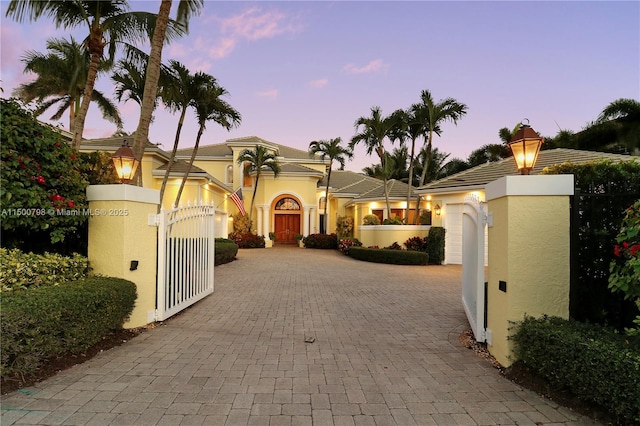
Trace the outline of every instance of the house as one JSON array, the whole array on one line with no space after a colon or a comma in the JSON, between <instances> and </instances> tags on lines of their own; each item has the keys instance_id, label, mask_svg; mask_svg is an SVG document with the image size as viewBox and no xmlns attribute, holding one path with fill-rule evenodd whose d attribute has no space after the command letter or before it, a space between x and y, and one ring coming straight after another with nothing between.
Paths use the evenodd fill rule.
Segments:
<instances>
[{"instance_id":1,"label":"house","mask_svg":"<svg viewBox=\"0 0 640 426\"><path fill-rule=\"evenodd\" d=\"M296 234L307 235L324 231L324 211L327 161L318 156L310 157L308 152L251 136L231 139L222 143L200 146L181 197L181 203L206 203L226 212L231 216L239 211L229 197L236 189L241 188L246 211L249 211L255 187L255 174L245 176L243 165L238 164L237 160L244 149L254 150L260 144L277 157L281 170L277 179L271 170L262 171L256 192L254 210L251 214L255 232L265 236L275 233L277 243L296 243ZM366 214L376 214L382 219L387 218L383 181L354 172L333 170L329 189L328 222L328 232L335 232L338 216L352 216L359 225ZM142 178L144 188L160 189L170 157L169 153L148 141L142 161ZM167 209L173 206L181 181L193 152L192 148L178 149L176 163L172 166L163 200L163 208ZM406 204L407 184L393 180L388 182L389 196L392 216L404 217L404 208ZM86 140L81 145L80 151L102 151L113 153L131 136ZM233 224L229 222L227 233L233 231Z\"/></svg>"},{"instance_id":2,"label":"house","mask_svg":"<svg viewBox=\"0 0 640 426\"><path fill-rule=\"evenodd\" d=\"M497 162L488 163L466 170L420 187L415 191L425 197L429 197L437 213L433 219L433 225L440 226L446 228L445 253L445 264L462 264L462 209L465 198L469 196L476 197L480 202L485 202L485 188L487 184L504 176L519 174L513 159L508 158ZM566 162L577 164L603 159L614 161L628 161L633 159L640 160L640 157L627 155L603 153L599 152L559 148L540 151L534 168L530 174L539 174L545 167Z\"/></svg>"}]
</instances>

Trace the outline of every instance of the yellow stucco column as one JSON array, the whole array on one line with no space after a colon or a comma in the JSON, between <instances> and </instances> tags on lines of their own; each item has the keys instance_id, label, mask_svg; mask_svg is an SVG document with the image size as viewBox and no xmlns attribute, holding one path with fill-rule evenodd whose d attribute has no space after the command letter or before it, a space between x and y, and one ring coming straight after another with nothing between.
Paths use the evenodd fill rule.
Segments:
<instances>
[{"instance_id":1,"label":"yellow stucco column","mask_svg":"<svg viewBox=\"0 0 640 426\"><path fill-rule=\"evenodd\" d=\"M153 223L159 201L159 191L130 185L92 185L87 188L87 196L91 213L89 220L88 251L88 258L94 273L126 279L135 283L137 287L137 298L134 310L124 328L133 328L143 326L155 320L156 282L157 228Z\"/></svg>"},{"instance_id":2,"label":"yellow stucco column","mask_svg":"<svg viewBox=\"0 0 640 426\"><path fill-rule=\"evenodd\" d=\"M514 362L512 341L508 339L513 322L521 321L525 315L537 317L545 314L565 318L569 316L570 262L570 197L574 190L573 175L541 175L537 176L507 176L490 183L486 186L486 199L488 203L489 222L488 237L488 265L487 345L489 350L503 366L509 366Z\"/></svg>"}]
</instances>

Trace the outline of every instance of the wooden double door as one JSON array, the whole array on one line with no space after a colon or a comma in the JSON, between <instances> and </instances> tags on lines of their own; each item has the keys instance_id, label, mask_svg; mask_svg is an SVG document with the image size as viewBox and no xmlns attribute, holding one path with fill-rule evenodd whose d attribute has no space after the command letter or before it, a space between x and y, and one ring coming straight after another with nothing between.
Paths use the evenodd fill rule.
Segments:
<instances>
[{"instance_id":1,"label":"wooden double door","mask_svg":"<svg viewBox=\"0 0 640 426\"><path fill-rule=\"evenodd\" d=\"M274 226L276 237L276 243L290 243L294 244L298 242L295 238L295 234L300 234L300 214L275 214Z\"/></svg>"}]
</instances>

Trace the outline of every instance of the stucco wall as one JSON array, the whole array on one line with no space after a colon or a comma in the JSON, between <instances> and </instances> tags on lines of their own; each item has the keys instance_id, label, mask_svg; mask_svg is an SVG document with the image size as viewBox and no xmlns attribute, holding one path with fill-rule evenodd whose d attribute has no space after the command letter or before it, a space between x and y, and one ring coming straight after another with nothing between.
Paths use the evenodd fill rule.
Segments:
<instances>
[{"instance_id":1,"label":"stucco wall","mask_svg":"<svg viewBox=\"0 0 640 426\"><path fill-rule=\"evenodd\" d=\"M374 246L381 248L389 246L396 242L405 249L403 243L410 238L418 236L423 237L427 236L431 226L425 225L367 225L365 226L360 226L359 230L360 240L365 247Z\"/></svg>"}]
</instances>

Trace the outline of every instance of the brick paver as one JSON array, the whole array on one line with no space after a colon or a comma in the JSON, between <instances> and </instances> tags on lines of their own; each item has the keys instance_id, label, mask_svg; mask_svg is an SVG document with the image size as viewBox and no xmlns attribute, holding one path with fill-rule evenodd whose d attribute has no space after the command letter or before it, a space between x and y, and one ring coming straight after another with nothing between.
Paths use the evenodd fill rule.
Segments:
<instances>
[{"instance_id":1,"label":"brick paver","mask_svg":"<svg viewBox=\"0 0 640 426\"><path fill-rule=\"evenodd\" d=\"M241 250L236 261L215 268L215 292L179 315L124 344L30 388L2 396L0 422L3 426L15 424L224 425L443 425L539 424L590 425L597 424L505 380L490 364L459 344L458 336L468 325L460 300L460 266L404 266L373 264L355 261L334 251L276 247L262 250ZM314 343L304 342L312 336Z\"/></svg>"}]
</instances>

